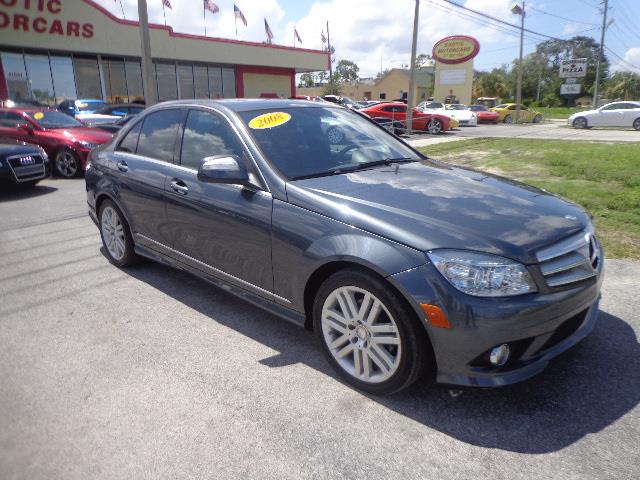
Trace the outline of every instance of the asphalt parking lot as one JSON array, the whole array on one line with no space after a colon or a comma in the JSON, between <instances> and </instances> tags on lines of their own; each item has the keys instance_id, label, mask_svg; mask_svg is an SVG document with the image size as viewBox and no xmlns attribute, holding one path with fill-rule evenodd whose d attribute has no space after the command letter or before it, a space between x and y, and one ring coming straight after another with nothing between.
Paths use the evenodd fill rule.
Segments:
<instances>
[{"instance_id":1,"label":"asphalt parking lot","mask_svg":"<svg viewBox=\"0 0 640 480\"><path fill-rule=\"evenodd\" d=\"M640 346L640 298L637 294L640 262L608 261L599 321L591 337L559 358L542 374L526 383L497 390L468 390L456 397L443 387L421 384L400 395L384 398L366 396L340 383L315 346L312 335L188 275L147 261L124 271L111 266L102 252L98 231L86 214L83 180L50 179L30 191L0 191L0 285L2 292L0 319L0 479L8 479L303 478L349 478L636 479L640 477Z\"/></svg>"},{"instance_id":2,"label":"asphalt parking lot","mask_svg":"<svg viewBox=\"0 0 640 480\"><path fill-rule=\"evenodd\" d=\"M476 127L462 127L438 136L434 136L427 134L417 134L409 136L412 146L424 146L438 143L475 138L523 138L553 140L562 140L592 142L640 142L640 132L630 129L623 129L597 128L583 130L571 128L563 121L554 120L538 124L526 124L512 125L500 124L496 125L488 124L481 124Z\"/></svg>"}]
</instances>

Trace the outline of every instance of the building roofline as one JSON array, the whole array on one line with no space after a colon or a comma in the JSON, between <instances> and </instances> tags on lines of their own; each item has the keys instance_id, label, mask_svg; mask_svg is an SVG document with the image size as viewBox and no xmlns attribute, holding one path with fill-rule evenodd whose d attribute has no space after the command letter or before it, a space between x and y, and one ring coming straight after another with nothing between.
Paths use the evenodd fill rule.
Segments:
<instances>
[{"instance_id":1,"label":"building roofline","mask_svg":"<svg viewBox=\"0 0 640 480\"><path fill-rule=\"evenodd\" d=\"M226 43L247 46L285 50L318 54L323 54L328 56L328 52L320 50L309 49L262 43L237 40L217 37L213 37L191 34L175 32L171 26L149 23L149 29L158 30L163 30L167 31L170 37L181 38L219 43ZM113 21L119 24L138 27L140 23L137 21L118 18L102 6L96 3L92 0L82 0L83 2L96 9Z\"/></svg>"}]
</instances>

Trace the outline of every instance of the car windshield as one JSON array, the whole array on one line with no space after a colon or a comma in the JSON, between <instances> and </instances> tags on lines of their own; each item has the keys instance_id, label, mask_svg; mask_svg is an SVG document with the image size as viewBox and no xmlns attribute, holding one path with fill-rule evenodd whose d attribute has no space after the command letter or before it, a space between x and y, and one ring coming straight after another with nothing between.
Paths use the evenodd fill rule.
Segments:
<instances>
[{"instance_id":1,"label":"car windshield","mask_svg":"<svg viewBox=\"0 0 640 480\"><path fill-rule=\"evenodd\" d=\"M449 104L445 106L446 111L447 110L467 110L467 106L462 104Z\"/></svg>"},{"instance_id":2,"label":"car windshield","mask_svg":"<svg viewBox=\"0 0 640 480\"><path fill-rule=\"evenodd\" d=\"M481 105L471 105L473 106L469 106L469 110L474 111L486 111L489 109L485 106Z\"/></svg>"},{"instance_id":3,"label":"car windshield","mask_svg":"<svg viewBox=\"0 0 640 480\"><path fill-rule=\"evenodd\" d=\"M82 126L82 124L70 116L61 112L50 110L45 110L41 111L33 111L27 112L30 118L37 122L41 127L49 129L64 128L73 128Z\"/></svg>"},{"instance_id":4,"label":"car windshield","mask_svg":"<svg viewBox=\"0 0 640 480\"><path fill-rule=\"evenodd\" d=\"M498 104L500 105L495 105L497 106L493 108L505 109L509 107L509 104Z\"/></svg>"},{"instance_id":5,"label":"car windshield","mask_svg":"<svg viewBox=\"0 0 640 480\"><path fill-rule=\"evenodd\" d=\"M279 171L290 180L335 174L396 162L418 160L419 156L400 140L381 129L359 114L349 110L339 108L318 106L247 111L240 113L241 118L248 126L251 133L266 156Z\"/></svg>"},{"instance_id":6,"label":"car windshield","mask_svg":"<svg viewBox=\"0 0 640 480\"><path fill-rule=\"evenodd\" d=\"M92 113L99 109L100 109L106 106L106 102L96 101L85 102L81 101L77 101L76 106L80 112L87 113Z\"/></svg>"},{"instance_id":7,"label":"car windshield","mask_svg":"<svg viewBox=\"0 0 640 480\"><path fill-rule=\"evenodd\" d=\"M428 109L441 109L443 108L443 104L435 102L430 102L432 103L427 103L421 108Z\"/></svg>"}]
</instances>

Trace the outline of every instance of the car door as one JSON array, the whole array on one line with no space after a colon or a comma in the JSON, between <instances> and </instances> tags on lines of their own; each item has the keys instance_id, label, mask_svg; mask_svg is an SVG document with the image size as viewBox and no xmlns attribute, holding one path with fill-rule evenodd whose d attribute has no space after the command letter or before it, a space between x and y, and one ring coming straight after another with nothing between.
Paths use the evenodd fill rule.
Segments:
<instances>
[{"instance_id":1,"label":"car door","mask_svg":"<svg viewBox=\"0 0 640 480\"><path fill-rule=\"evenodd\" d=\"M638 118L640 118L640 107L632 103L623 104L624 109L622 111L622 122L621 126L628 127L632 126L634 121Z\"/></svg>"},{"instance_id":2,"label":"car door","mask_svg":"<svg viewBox=\"0 0 640 480\"><path fill-rule=\"evenodd\" d=\"M182 137L180 152L180 164L173 167L166 185L168 225L171 233L173 250L178 259L197 269L268 298L272 292L273 282L271 259L271 227L272 195L265 189L250 189L233 184L206 183L198 179L197 170L203 158L219 155L234 155L246 164L248 171L257 178L257 171L236 130L223 115L205 109L190 109L187 116Z\"/></svg>"},{"instance_id":3,"label":"car door","mask_svg":"<svg viewBox=\"0 0 640 480\"><path fill-rule=\"evenodd\" d=\"M589 119L591 126L615 126L619 124L621 120L620 121L621 112L619 109L619 104L610 104L600 108L597 114L593 116L594 118L593 120Z\"/></svg>"},{"instance_id":4,"label":"car door","mask_svg":"<svg viewBox=\"0 0 640 480\"><path fill-rule=\"evenodd\" d=\"M176 155L177 142L182 129L185 110L173 108L156 111L147 115L132 127L114 149L110 164L110 173L116 186L116 193L128 219L136 242L163 253L168 253L172 242L168 231L165 198L165 184L169 175L173 172L172 168Z\"/></svg>"}]
</instances>

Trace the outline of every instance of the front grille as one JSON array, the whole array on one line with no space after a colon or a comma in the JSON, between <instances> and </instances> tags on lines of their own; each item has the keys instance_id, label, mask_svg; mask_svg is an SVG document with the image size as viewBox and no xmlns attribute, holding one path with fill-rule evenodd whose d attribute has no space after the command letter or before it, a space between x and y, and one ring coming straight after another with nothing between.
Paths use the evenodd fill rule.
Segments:
<instances>
[{"instance_id":1,"label":"front grille","mask_svg":"<svg viewBox=\"0 0 640 480\"><path fill-rule=\"evenodd\" d=\"M7 158L7 161L15 177L16 181L21 182L40 179L46 175L45 168L45 164L43 158L38 154L33 155L20 155Z\"/></svg>"},{"instance_id":2,"label":"front grille","mask_svg":"<svg viewBox=\"0 0 640 480\"><path fill-rule=\"evenodd\" d=\"M585 280L596 275L600 258L600 248L596 239L592 233L584 231L580 233L539 251L536 254L540 269L549 287L557 287Z\"/></svg>"}]
</instances>

